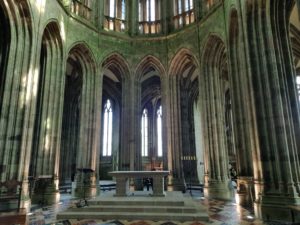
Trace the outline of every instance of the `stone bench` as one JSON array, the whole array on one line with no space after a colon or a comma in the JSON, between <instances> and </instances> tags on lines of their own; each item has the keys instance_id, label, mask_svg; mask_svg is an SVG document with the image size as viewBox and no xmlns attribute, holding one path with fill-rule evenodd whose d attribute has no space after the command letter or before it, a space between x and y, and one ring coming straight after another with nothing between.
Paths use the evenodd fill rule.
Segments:
<instances>
[{"instance_id":1,"label":"stone bench","mask_svg":"<svg viewBox=\"0 0 300 225\"><path fill-rule=\"evenodd\" d=\"M153 192L153 196L165 196L164 189L164 177L168 176L169 175L169 171L112 171L114 172L109 172L110 175L116 178L116 192L115 196L128 196L129 192L129 182L130 178L152 178L153 182L152 186Z\"/></svg>"}]
</instances>

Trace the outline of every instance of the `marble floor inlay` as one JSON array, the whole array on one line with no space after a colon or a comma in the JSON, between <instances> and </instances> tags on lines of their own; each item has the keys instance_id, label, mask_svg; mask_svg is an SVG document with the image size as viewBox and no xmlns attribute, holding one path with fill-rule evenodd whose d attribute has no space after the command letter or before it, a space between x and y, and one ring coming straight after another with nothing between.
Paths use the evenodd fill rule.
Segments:
<instances>
[{"instance_id":1,"label":"marble floor inlay","mask_svg":"<svg viewBox=\"0 0 300 225\"><path fill-rule=\"evenodd\" d=\"M56 221L56 216L57 212L62 211L70 207L76 207L76 203L78 200L70 198L70 195L65 194L61 195L61 203L50 206L43 207L33 206L32 211L29 216L29 225L42 225L46 224L61 225L254 225L269 224L267 225L284 224L282 223L269 223L263 222L255 218L252 210L241 207L236 204L234 200L230 201L224 201L213 199L207 199L203 197L201 191L193 191L192 194L195 201L204 206L207 210L210 218L208 222L196 221L185 222L171 221L157 221L139 220L135 221L117 220L102 221L102 220L73 220ZM188 195L191 193L187 193L184 195Z\"/></svg>"}]
</instances>

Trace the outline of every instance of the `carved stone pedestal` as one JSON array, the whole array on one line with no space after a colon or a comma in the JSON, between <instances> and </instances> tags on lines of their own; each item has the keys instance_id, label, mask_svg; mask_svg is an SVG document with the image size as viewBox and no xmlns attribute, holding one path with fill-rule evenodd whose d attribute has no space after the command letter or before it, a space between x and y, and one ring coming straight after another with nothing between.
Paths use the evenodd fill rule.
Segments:
<instances>
[{"instance_id":1,"label":"carved stone pedestal","mask_svg":"<svg viewBox=\"0 0 300 225\"><path fill-rule=\"evenodd\" d=\"M233 189L230 188L229 180L225 182L219 181L209 181L209 183L204 186L204 196L208 198L213 198L225 200L230 200L234 197L234 193Z\"/></svg>"},{"instance_id":2,"label":"carved stone pedestal","mask_svg":"<svg viewBox=\"0 0 300 225\"><path fill-rule=\"evenodd\" d=\"M84 198L88 198L97 196L99 192L99 189L97 183L96 177L94 173L86 173L78 172L76 175L75 184L72 188L72 195L75 197Z\"/></svg>"},{"instance_id":3,"label":"carved stone pedestal","mask_svg":"<svg viewBox=\"0 0 300 225\"><path fill-rule=\"evenodd\" d=\"M32 203L37 204L44 205L48 205L53 204L59 202L59 197L58 180L57 178L53 178L53 176L49 175L41 175L43 176L39 176L35 182L32 197Z\"/></svg>"}]
</instances>

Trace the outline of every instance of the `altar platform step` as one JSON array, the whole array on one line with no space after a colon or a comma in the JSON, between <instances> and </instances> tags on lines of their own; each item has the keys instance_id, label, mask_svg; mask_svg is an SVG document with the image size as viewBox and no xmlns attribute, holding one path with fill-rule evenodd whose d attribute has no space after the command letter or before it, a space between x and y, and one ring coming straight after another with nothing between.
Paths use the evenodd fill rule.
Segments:
<instances>
[{"instance_id":1,"label":"altar platform step","mask_svg":"<svg viewBox=\"0 0 300 225\"><path fill-rule=\"evenodd\" d=\"M91 206L80 208L73 208L72 211L75 212L127 212L140 213L145 212L145 213L149 212L154 213L196 213L196 208L194 207L181 207L167 206L169 207L163 206L144 206L146 205L141 206L137 206L133 205L129 207L130 206L111 206L109 205L105 206L89 205Z\"/></svg>"},{"instance_id":2,"label":"altar platform step","mask_svg":"<svg viewBox=\"0 0 300 225\"><path fill-rule=\"evenodd\" d=\"M110 195L100 196L94 199L88 201L88 206L81 208L74 207L62 212L57 215L57 219L79 219L120 220L150 220L154 221L163 220L178 221L182 222L191 221L208 221L209 218L205 208L199 202L195 202L190 196L185 196L180 192L167 192L165 197L157 197L149 196L149 193L145 192L134 192L134 194L126 197L114 197L111 191Z\"/></svg>"},{"instance_id":3,"label":"altar platform step","mask_svg":"<svg viewBox=\"0 0 300 225\"><path fill-rule=\"evenodd\" d=\"M208 217L206 214L198 213L190 214L184 213L186 214L170 213L139 213L117 212L119 213L113 212L86 212L79 214L77 213L79 212L65 212L65 213L58 214L57 219L76 219L81 220L85 219L106 220L140 220L163 221L167 220L172 221L178 221L182 222L193 221L208 221Z\"/></svg>"}]
</instances>

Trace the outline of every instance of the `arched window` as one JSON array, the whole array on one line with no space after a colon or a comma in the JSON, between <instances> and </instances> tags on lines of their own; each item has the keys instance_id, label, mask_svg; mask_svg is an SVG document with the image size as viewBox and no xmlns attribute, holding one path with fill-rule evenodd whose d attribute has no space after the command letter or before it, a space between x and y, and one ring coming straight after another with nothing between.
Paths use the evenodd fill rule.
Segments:
<instances>
[{"instance_id":1,"label":"arched window","mask_svg":"<svg viewBox=\"0 0 300 225\"><path fill-rule=\"evenodd\" d=\"M162 144L162 106L160 106L157 111L157 155L158 157L162 157L163 153Z\"/></svg>"},{"instance_id":2,"label":"arched window","mask_svg":"<svg viewBox=\"0 0 300 225\"><path fill-rule=\"evenodd\" d=\"M141 124L141 128L142 144L142 156L147 157L148 155L148 113L147 109L144 109L143 111Z\"/></svg>"},{"instance_id":3,"label":"arched window","mask_svg":"<svg viewBox=\"0 0 300 225\"><path fill-rule=\"evenodd\" d=\"M155 34L160 33L161 29L160 20L160 0L139 0L139 29L140 33L145 34Z\"/></svg>"},{"instance_id":4,"label":"arched window","mask_svg":"<svg viewBox=\"0 0 300 225\"><path fill-rule=\"evenodd\" d=\"M112 128L113 112L112 108L111 101L108 99L105 104L104 109L103 129L103 145L102 152L103 156L111 156L112 150Z\"/></svg>"},{"instance_id":5,"label":"arched window","mask_svg":"<svg viewBox=\"0 0 300 225\"><path fill-rule=\"evenodd\" d=\"M105 12L105 16L104 27L105 28L108 30L120 31L124 31L126 22L125 20L126 18L126 5L125 0L106 0Z\"/></svg>"},{"instance_id":6,"label":"arched window","mask_svg":"<svg viewBox=\"0 0 300 225\"><path fill-rule=\"evenodd\" d=\"M194 22L194 5L193 1L195 0L174 0L174 18L173 16L174 25L176 29L184 26Z\"/></svg>"},{"instance_id":7,"label":"arched window","mask_svg":"<svg viewBox=\"0 0 300 225\"><path fill-rule=\"evenodd\" d=\"M300 76L297 76L296 79L297 88L299 103L300 101Z\"/></svg>"}]
</instances>

